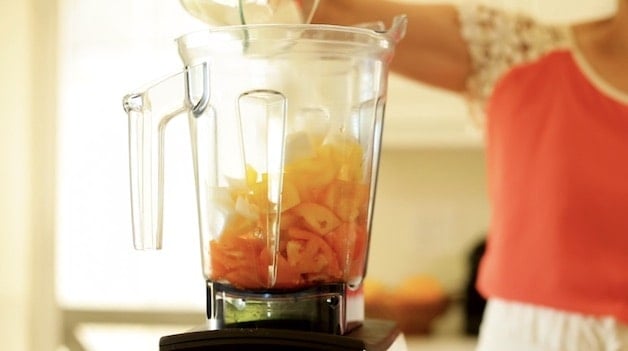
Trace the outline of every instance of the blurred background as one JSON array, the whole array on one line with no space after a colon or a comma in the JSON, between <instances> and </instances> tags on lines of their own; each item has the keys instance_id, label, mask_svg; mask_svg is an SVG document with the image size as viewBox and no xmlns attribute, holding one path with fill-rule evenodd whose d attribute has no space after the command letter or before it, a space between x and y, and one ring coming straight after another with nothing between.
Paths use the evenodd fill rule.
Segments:
<instances>
[{"instance_id":1,"label":"blurred background","mask_svg":"<svg viewBox=\"0 0 628 351\"><path fill-rule=\"evenodd\" d=\"M127 125L121 102L123 95L180 67L173 38L204 26L184 12L177 0L0 0L0 199L0 339L7 350L110 350L115 342L117 350L155 350L159 335L183 331L203 322L205 297L197 245L193 180L185 120L175 121L168 132L164 250L160 252L136 252L132 249L128 184ZM469 115L465 103L457 96L393 76L391 80L368 277L391 288L415 276L431 277L451 300L447 311L439 317L430 334L413 341L425 350L436 349L434 338L451 343L447 349L454 350L453 342L464 336L463 303L470 270L469 261L473 248L484 239L489 212L486 193L482 131ZM613 0L498 0L485 2L505 8L525 11L546 21L566 21L605 16L613 11Z\"/></svg>"}]
</instances>

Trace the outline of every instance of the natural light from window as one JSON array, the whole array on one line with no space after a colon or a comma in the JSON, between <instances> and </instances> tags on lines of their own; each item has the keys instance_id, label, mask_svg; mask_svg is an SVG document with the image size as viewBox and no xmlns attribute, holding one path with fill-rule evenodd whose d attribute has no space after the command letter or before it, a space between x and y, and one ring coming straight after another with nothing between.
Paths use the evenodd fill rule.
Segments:
<instances>
[{"instance_id":1,"label":"natural light from window","mask_svg":"<svg viewBox=\"0 0 628 351\"><path fill-rule=\"evenodd\" d=\"M185 119L173 121L168 133L164 234L164 250L155 252L137 252L133 250L130 217L127 120L121 102L124 95L165 75L178 71L181 67L174 40L178 36L205 26L185 13L177 0L64 0L60 7L60 95L57 244L56 251L57 297L62 310L198 311L201 318L205 307L205 294L198 242L189 141ZM89 349L102 338L92 338Z\"/></svg>"}]
</instances>

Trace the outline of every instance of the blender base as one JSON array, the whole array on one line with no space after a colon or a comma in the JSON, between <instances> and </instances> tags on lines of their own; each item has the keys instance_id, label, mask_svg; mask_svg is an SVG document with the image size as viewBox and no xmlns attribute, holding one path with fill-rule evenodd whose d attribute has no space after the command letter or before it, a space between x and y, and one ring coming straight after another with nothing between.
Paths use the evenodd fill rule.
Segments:
<instances>
[{"instance_id":1,"label":"blender base","mask_svg":"<svg viewBox=\"0 0 628 351\"><path fill-rule=\"evenodd\" d=\"M296 330L316 332L339 335L348 333L363 320L363 316L357 316L354 310L364 310L361 290L351 292L346 283L331 283L321 284L300 290L290 291L254 291L237 289L231 286L209 281L207 281L207 307L208 329L213 330L220 330L234 328Z\"/></svg>"},{"instance_id":2,"label":"blender base","mask_svg":"<svg viewBox=\"0 0 628 351\"><path fill-rule=\"evenodd\" d=\"M256 351L350 351L355 350L378 351L407 351L405 338L398 328L395 322L384 320L365 320L361 326L344 335L327 334L318 332L274 329L250 328L232 328L221 330L205 330L167 336L160 338L160 351L210 351L214 350L227 351L239 351L254 347Z\"/></svg>"}]
</instances>

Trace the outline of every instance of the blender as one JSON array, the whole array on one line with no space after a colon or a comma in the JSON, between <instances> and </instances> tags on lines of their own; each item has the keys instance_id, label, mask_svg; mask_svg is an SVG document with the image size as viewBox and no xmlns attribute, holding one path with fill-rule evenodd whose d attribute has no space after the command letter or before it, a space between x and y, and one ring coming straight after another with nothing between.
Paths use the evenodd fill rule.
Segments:
<instances>
[{"instance_id":1,"label":"blender","mask_svg":"<svg viewBox=\"0 0 628 351\"><path fill-rule=\"evenodd\" d=\"M394 322L365 319L362 285L366 270L384 115L389 67L396 45L405 33L406 16L397 16L388 30L380 22L358 27L285 23L225 25L183 35L176 40L184 69L124 98L123 104L129 118L130 170L134 247L141 250L162 248L164 137L167 123L180 115L188 116L196 190L202 270L207 292L207 324L194 331L160 338L160 351L241 350L248 347L264 350L405 350L405 340Z\"/></svg>"}]
</instances>

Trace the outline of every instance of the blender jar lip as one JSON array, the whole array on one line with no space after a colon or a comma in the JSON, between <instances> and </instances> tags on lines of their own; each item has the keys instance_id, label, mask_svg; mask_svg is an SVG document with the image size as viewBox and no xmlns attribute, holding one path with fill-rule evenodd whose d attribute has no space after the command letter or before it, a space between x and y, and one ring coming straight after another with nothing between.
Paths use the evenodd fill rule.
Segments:
<instances>
[{"instance_id":1,"label":"blender jar lip","mask_svg":"<svg viewBox=\"0 0 628 351\"><path fill-rule=\"evenodd\" d=\"M174 40L182 49L193 49L208 44L211 37L225 34L242 32L247 34L241 39L231 37L227 38L217 37L219 41L222 39L227 39L224 41L233 41L256 40L250 33L268 31L283 30L297 34L308 32L316 31L329 34L333 33L358 36L367 40L348 40L341 38L324 38L319 37L315 38L298 36L294 37L287 35L283 37L264 38L263 40L284 40L299 39L342 42L353 43L359 42L366 46L375 46L380 48L385 51L393 49L397 41L394 37L389 35L381 22L352 26L346 26L330 24L255 24L224 26L215 27L194 31L180 36Z\"/></svg>"},{"instance_id":2,"label":"blender jar lip","mask_svg":"<svg viewBox=\"0 0 628 351\"><path fill-rule=\"evenodd\" d=\"M350 26L331 24L298 24L276 23L263 23L259 24L248 24L224 26L218 26L194 31L182 35L177 38L177 41L188 36L196 33L211 32L229 32L247 29L253 30L266 29L264 28L273 29L309 30L323 30L351 32L366 34L372 34L378 36L380 36L385 33L385 28L380 28L383 30L375 30L362 25Z\"/></svg>"}]
</instances>

